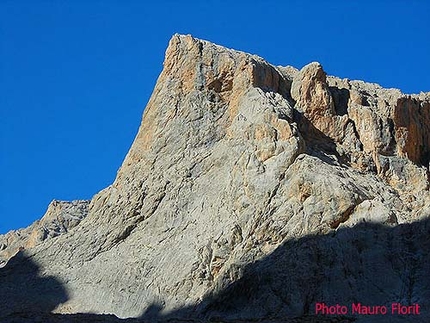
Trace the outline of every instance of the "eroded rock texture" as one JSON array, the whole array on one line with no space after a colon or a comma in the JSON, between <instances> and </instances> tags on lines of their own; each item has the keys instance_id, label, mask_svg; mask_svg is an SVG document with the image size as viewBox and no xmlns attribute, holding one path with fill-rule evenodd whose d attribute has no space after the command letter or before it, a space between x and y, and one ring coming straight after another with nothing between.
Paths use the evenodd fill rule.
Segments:
<instances>
[{"instance_id":1,"label":"eroded rock texture","mask_svg":"<svg viewBox=\"0 0 430 323\"><path fill-rule=\"evenodd\" d=\"M299 71L291 67L276 67L258 57L218 46L189 36L174 35L168 47L163 69L145 111L139 131L114 183L92 198L87 218L70 233L49 240L23 253L0 272L0 283L6 281L20 261L31 261L37 268L37 277L52 277L64 297L46 296L47 308L57 313L111 313L121 317L139 317L143 320L183 318L247 322L260 319L276 322L294 318L294 322L324 322L326 317L313 317L315 302L349 304L356 302L389 306L393 301L408 304L419 303L424 310L420 317L381 316L379 322L430 320L429 235L430 200L428 186L430 107L429 94L407 95L372 84L327 76L320 64L311 63ZM16 309L10 301L0 303L0 313L11 315ZM332 321L366 321L369 317L349 315L345 318L331 317ZM32 300L22 297L19 302L30 304Z\"/></svg>"},{"instance_id":2,"label":"eroded rock texture","mask_svg":"<svg viewBox=\"0 0 430 323\"><path fill-rule=\"evenodd\" d=\"M47 239L53 238L66 233L80 223L80 221L86 217L88 213L88 208L90 201L80 200L69 202L55 200L50 203L46 212L42 218L26 228L17 230L10 231L4 235L0 235L0 267L4 266L10 258L20 251L30 249L40 244Z\"/></svg>"}]
</instances>

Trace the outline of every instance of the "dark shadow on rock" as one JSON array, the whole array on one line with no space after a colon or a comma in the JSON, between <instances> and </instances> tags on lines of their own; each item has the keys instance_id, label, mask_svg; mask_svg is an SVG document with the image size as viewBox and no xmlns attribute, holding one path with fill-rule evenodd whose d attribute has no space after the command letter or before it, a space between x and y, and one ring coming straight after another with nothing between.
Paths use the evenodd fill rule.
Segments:
<instances>
[{"instance_id":1,"label":"dark shadow on rock","mask_svg":"<svg viewBox=\"0 0 430 323\"><path fill-rule=\"evenodd\" d=\"M145 321L157 321L160 317L164 316L161 313L163 307L161 304L156 303L152 304L146 309L146 310L144 314L143 313L141 319L145 319Z\"/></svg>"},{"instance_id":2,"label":"dark shadow on rock","mask_svg":"<svg viewBox=\"0 0 430 323\"><path fill-rule=\"evenodd\" d=\"M42 277L37 265L23 254L11 259L5 268L0 269L0 322L107 322L148 322L258 322L263 323L288 322L292 323L307 322L430 322L430 218L422 221L392 227L373 223L362 223L350 228L340 228L326 235L313 235L287 240L266 257L244 266L237 264L215 278L218 288L216 292L206 296L199 304L178 309L163 315L159 304L152 304L140 318L120 319L113 315L83 314L49 314L53 309L68 298L65 287L53 277ZM389 312L384 315L360 315L351 313L352 303L386 306ZM348 309L347 315L316 315L316 302L331 305L345 305ZM420 315L391 315L391 304L396 302L406 305L420 304ZM229 284L232 271L239 272L241 279Z\"/></svg>"},{"instance_id":3,"label":"dark shadow on rock","mask_svg":"<svg viewBox=\"0 0 430 323\"><path fill-rule=\"evenodd\" d=\"M68 297L65 289L60 282L53 277L43 277L40 272L39 267L30 258L26 257L23 252L19 252L17 255L10 259L6 266L0 269L0 317L14 313L20 313L33 311L42 312L50 312L58 305L66 301Z\"/></svg>"},{"instance_id":4,"label":"dark shadow on rock","mask_svg":"<svg viewBox=\"0 0 430 323\"><path fill-rule=\"evenodd\" d=\"M68 297L67 291L60 281L51 276L44 276L39 267L30 257L26 256L24 252L21 251L9 260L5 267L0 268L0 323L43 323L56 322L60 323L95 322L113 323L126 322L137 322L138 319L122 320L113 315L81 314L77 314L63 315L50 313L59 305L67 301Z\"/></svg>"},{"instance_id":5,"label":"dark shadow on rock","mask_svg":"<svg viewBox=\"0 0 430 323\"><path fill-rule=\"evenodd\" d=\"M198 305L180 309L167 315L151 316L152 321L169 321L178 318L209 322L430 322L430 219L423 221L391 227L380 224L362 223L350 228L343 228L326 235L314 235L286 241L271 254L242 268L242 277L219 291L208 296ZM349 312L345 315L316 315L316 303L324 303L328 305L345 305ZM373 306L386 306L388 313L383 315L366 315L352 312L352 303ZM420 315L399 315L391 312L393 302L405 305L420 304ZM216 282L225 282L229 280L230 272L226 272L222 277L216 277ZM146 321L149 317L144 314L141 318Z\"/></svg>"},{"instance_id":6,"label":"dark shadow on rock","mask_svg":"<svg viewBox=\"0 0 430 323\"><path fill-rule=\"evenodd\" d=\"M340 116L346 115L348 112L348 104L350 96L350 92L348 89L335 87L329 87L329 90L333 98L335 107L336 114Z\"/></svg>"},{"instance_id":7,"label":"dark shadow on rock","mask_svg":"<svg viewBox=\"0 0 430 323\"><path fill-rule=\"evenodd\" d=\"M336 148L336 144L334 140L315 127L310 120L306 118L303 114L295 110L294 113L294 121L297 123L300 133L305 140L306 144L306 153L310 155L318 158L322 160L322 161L331 165L336 165L340 164L349 165L350 163L346 156L341 156L338 152Z\"/></svg>"}]
</instances>

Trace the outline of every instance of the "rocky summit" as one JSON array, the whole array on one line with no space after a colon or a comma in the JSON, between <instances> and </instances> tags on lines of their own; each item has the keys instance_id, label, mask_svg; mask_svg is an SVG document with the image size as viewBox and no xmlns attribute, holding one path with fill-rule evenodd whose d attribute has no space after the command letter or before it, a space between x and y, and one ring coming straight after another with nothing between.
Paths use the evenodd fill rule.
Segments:
<instances>
[{"instance_id":1,"label":"rocky summit","mask_svg":"<svg viewBox=\"0 0 430 323\"><path fill-rule=\"evenodd\" d=\"M430 322L430 205L429 182L430 140L430 93L406 95L395 89L385 89L376 84L327 76L321 64L313 62L300 69L272 65L260 57L229 49L190 36L174 35L167 47L163 69L145 110L138 133L112 185L95 195L90 203L51 204L50 208L68 214L51 229L26 229L25 234L10 233L0 238L4 267L0 269L0 322L158 322ZM73 221L73 226L62 226L63 221Z\"/></svg>"}]
</instances>

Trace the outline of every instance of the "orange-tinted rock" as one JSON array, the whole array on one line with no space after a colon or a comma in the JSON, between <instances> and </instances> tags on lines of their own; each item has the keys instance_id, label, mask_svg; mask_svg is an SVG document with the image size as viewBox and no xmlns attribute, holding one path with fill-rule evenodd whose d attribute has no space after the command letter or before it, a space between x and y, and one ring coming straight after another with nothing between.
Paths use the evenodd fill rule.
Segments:
<instances>
[{"instance_id":1,"label":"orange-tinted rock","mask_svg":"<svg viewBox=\"0 0 430 323\"><path fill-rule=\"evenodd\" d=\"M430 101L420 101L419 99L410 97L403 96L398 99L394 111L393 119L394 121L396 146L398 156L407 158L417 164L421 164L428 167L430 156Z\"/></svg>"},{"instance_id":2,"label":"orange-tinted rock","mask_svg":"<svg viewBox=\"0 0 430 323\"><path fill-rule=\"evenodd\" d=\"M230 321L289 321L308 313L314 301L327 297L330 301L348 304L359 299L373 305L393 301L387 297L419 300L424 309L430 307L428 271L430 252L428 233L430 209L430 195L428 189L428 170L415 161L426 156L428 107L426 95L413 96L416 101L402 103L400 91L383 89L379 85L327 77L319 63L312 63L299 71L289 67L276 67L256 56L232 50L187 36L176 35L170 40L163 69L143 116L141 126L113 184L93 197L87 218L75 229L55 239L49 239L12 260L17 268L27 260L41 267L40 276L51 277L64 284L68 297L54 309L59 313L113 313L121 317L141 317L145 320L155 313L155 318ZM8 292L16 287L4 270L0 272L0 318L17 308L32 308L33 298L27 297L18 304L8 299ZM41 239L37 232L29 240L36 241Z\"/></svg>"},{"instance_id":3,"label":"orange-tinted rock","mask_svg":"<svg viewBox=\"0 0 430 323\"><path fill-rule=\"evenodd\" d=\"M320 64L316 62L313 62L302 68L298 74L294 77L291 88L291 96L296 102L296 108L303 112L304 116L310 120L315 120L321 117L326 117L333 116L335 113L333 100L326 79L326 74Z\"/></svg>"}]
</instances>

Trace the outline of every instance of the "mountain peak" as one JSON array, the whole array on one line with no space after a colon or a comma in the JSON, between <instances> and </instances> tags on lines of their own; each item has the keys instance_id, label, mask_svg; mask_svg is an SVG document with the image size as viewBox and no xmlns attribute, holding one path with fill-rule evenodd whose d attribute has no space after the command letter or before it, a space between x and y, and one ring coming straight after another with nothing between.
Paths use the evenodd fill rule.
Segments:
<instances>
[{"instance_id":1,"label":"mountain peak","mask_svg":"<svg viewBox=\"0 0 430 323\"><path fill-rule=\"evenodd\" d=\"M53 293L48 293L38 306L60 313L113 313L119 317L205 319L253 321L295 319L299 322L313 315L316 302L346 303L359 302L388 306L392 301L419 302L422 308L430 306L428 296L428 231L430 211L429 177L430 135L430 101L427 95L409 96L371 84L328 76L319 63L313 62L300 69L272 65L260 57L229 49L190 36L174 35L169 42L163 68L144 113L138 133L113 183L92 198L86 219L68 233L43 242L11 259L0 274L0 282L7 292L15 287L11 274L21 282L30 277L51 277ZM0 291L0 315L8 316L26 307L34 311L33 294L10 299ZM16 270L27 264L28 270Z\"/></svg>"}]
</instances>

